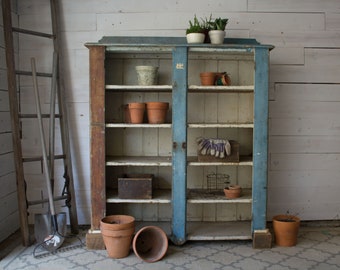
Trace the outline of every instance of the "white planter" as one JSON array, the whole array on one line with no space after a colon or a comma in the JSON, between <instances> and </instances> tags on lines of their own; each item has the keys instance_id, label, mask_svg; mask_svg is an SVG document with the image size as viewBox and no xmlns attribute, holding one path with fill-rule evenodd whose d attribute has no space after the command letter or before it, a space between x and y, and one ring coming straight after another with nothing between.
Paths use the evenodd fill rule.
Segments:
<instances>
[{"instance_id":1,"label":"white planter","mask_svg":"<svg viewBox=\"0 0 340 270\"><path fill-rule=\"evenodd\" d=\"M205 35L202 33L190 33L186 35L187 41L187 43L203 43L205 38Z\"/></svg>"},{"instance_id":2,"label":"white planter","mask_svg":"<svg viewBox=\"0 0 340 270\"><path fill-rule=\"evenodd\" d=\"M150 66L136 66L137 76L139 86L140 85L156 85L157 83L158 67Z\"/></svg>"},{"instance_id":3,"label":"white planter","mask_svg":"<svg viewBox=\"0 0 340 270\"><path fill-rule=\"evenodd\" d=\"M221 30L210 30L209 33L209 37L211 41L211 44L223 44L225 35L225 31Z\"/></svg>"}]
</instances>

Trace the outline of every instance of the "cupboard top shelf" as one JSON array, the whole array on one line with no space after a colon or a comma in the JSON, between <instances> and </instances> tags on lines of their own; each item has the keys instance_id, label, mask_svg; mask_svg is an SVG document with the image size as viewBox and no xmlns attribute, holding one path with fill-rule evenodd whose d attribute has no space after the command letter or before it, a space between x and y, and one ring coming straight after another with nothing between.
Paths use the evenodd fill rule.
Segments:
<instances>
[{"instance_id":1,"label":"cupboard top shelf","mask_svg":"<svg viewBox=\"0 0 340 270\"><path fill-rule=\"evenodd\" d=\"M115 51L120 47L121 49L125 48L124 50L135 47L135 48L152 47L156 49L169 50L177 46L183 47L194 48L201 48L209 50L217 48L227 50L241 49L246 52L258 47L261 47L269 49L273 49L273 46L271 45L260 44L256 39L244 38L225 38L223 44L219 45L207 44L208 43L200 44L188 44L185 36L181 37L144 37L122 36L104 36L97 42L90 43L86 43L85 46L89 47L94 46L105 46L108 51L112 50Z\"/></svg>"}]
</instances>

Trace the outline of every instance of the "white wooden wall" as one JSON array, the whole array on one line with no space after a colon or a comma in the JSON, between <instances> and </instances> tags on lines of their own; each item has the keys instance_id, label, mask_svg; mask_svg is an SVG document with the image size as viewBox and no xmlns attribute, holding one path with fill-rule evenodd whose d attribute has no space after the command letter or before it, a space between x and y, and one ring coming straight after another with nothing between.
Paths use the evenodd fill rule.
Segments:
<instances>
[{"instance_id":1,"label":"white wooden wall","mask_svg":"<svg viewBox=\"0 0 340 270\"><path fill-rule=\"evenodd\" d=\"M79 219L80 223L88 224L90 207L89 150L89 83L88 50L84 46L84 42L97 41L104 35L183 36L189 20L195 14L199 17L209 17L210 13L215 17L228 17L227 37L255 38L262 43L271 44L276 47L271 54L270 79L269 159L268 220L273 214L291 212L306 220L328 220L339 219L340 209L340 183L339 179L340 151L340 121L337 116L340 112L340 0L291 0L283 1L261 0L206 0L132 1L118 0L114 1L96 0L61 0L62 13L63 65L65 73L65 82L70 121L73 157ZM18 11L20 26L35 30L50 31L50 23L49 15L48 0L19 0ZM45 41L34 42L31 38L23 37L19 39L20 47L20 65L28 68L30 56L43 52L43 57L37 57L39 71L50 71L51 53ZM30 152L39 149L35 136L30 139ZM26 104L28 109L33 104L29 94L31 89L27 87ZM38 174L38 168L32 165L28 170L34 174ZM36 193L43 188L36 186ZM42 80L41 85L49 85ZM26 86L26 82L22 81L22 86ZM49 97L45 97L47 106Z\"/></svg>"}]
</instances>

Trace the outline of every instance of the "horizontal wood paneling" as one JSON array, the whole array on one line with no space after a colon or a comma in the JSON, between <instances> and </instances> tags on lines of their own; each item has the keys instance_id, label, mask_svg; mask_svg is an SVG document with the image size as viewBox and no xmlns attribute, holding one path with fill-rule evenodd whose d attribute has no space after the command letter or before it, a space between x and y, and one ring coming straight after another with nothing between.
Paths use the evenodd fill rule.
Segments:
<instances>
[{"instance_id":1,"label":"horizontal wood paneling","mask_svg":"<svg viewBox=\"0 0 340 270\"><path fill-rule=\"evenodd\" d=\"M340 2L336 0L303 0L273 1L269 0L195 1L176 0L164 1L131 1L79 0L73 1L61 0L62 21L63 65L65 72L66 95L69 109L71 140L77 191L79 211L79 219L81 223L90 223L89 203L89 140L88 127L89 111L88 51L84 46L84 42L97 41L104 35L173 36L183 36L189 20L196 14L200 18L212 15L231 18L227 27L227 37L250 37L264 43L276 45L271 54L270 83L271 87L269 148L270 156L268 216L289 210L293 213L298 213L304 219L331 219L338 215L340 201L331 190L328 197L324 194L338 185L335 181L338 163L340 126L339 86L340 54ZM19 1L20 26L46 31L50 29L49 17L40 14L49 14L48 1L43 0ZM30 56L36 56L40 71L48 71L51 66L51 52L48 48L49 43L41 40L37 41L21 36L20 41L20 64L22 68L30 68ZM30 87L30 79L26 78L21 81L23 87L24 109L34 110ZM327 188L322 191L324 195L318 197L312 196L318 178L322 179ZM6 89L7 85L3 82L7 75L0 66L0 89ZM39 172L38 164L29 164L26 169L30 172ZM30 150L39 149L33 135ZM285 198L277 187L280 183L288 194ZM48 96L43 96L45 109L48 106ZM40 81L41 89L48 84L44 81ZM301 197L295 197L297 186ZM314 172L313 177L308 176L310 171ZM43 57L37 57L42 52ZM317 211L313 212L313 206Z\"/></svg>"},{"instance_id":2,"label":"horizontal wood paneling","mask_svg":"<svg viewBox=\"0 0 340 270\"><path fill-rule=\"evenodd\" d=\"M255 11L278 12L307 12L330 11L335 11L340 12L340 4L338 0L325 0L321 1L317 0L291 0L281 1L259 0L248 0L248 11Z\"/></svg>"}]
</instances>

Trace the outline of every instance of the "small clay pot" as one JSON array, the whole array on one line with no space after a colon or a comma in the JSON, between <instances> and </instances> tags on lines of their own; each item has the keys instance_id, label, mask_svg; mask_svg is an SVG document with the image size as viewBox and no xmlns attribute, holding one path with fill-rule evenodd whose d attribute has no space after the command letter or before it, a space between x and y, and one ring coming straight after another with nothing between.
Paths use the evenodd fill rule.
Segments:
<instances>
[{"instance_id":1,"label":"small clay pot","mask_svg":"<svg viewBox=\"0 0 340 270\"><path fill-rule=\"evenodd\" d=\"M138 124L143 123L145 108L145 103L142 103L137 102L133 103L128 103L130 121L131 123Z\"/></svg>"},{"instance_id":2,"label":"small clay pot","mask_svg":"<svg viewBox=\"0 0 340 270\"><path fill-rule=\"evenodd\" d=\"M240 186L238 185L231 185L227 187L224 190L225 195L228 199L232 199L240 197L241 195L242 190Z\"/></svg>"},{"instance_id":3,"label":"small clay pot","mask_svg":"<svg viewBox=\"0 0 340 270\"><path fill-rule=\"evenodd\" d=\"M148 121L151 124L161 124L165 122L168 109L169 109L169 103L165 102L148 102L147 101L146 106Z\"/></svg>"},{"instance_id":4,"label":"small clay pot","mask_svg":"<svg viewBox=\"0 0 340 270\"><path fill-rule=\"evenodd\" d=\"M215 85L216 77L216 73L214 72L204 72L200 73L201 86L202 85L206 86Z\"/></svg>"}]
</instances>

